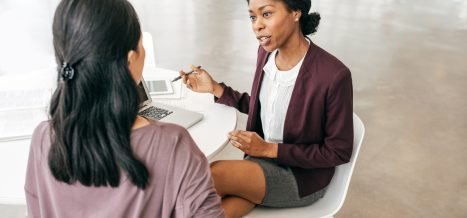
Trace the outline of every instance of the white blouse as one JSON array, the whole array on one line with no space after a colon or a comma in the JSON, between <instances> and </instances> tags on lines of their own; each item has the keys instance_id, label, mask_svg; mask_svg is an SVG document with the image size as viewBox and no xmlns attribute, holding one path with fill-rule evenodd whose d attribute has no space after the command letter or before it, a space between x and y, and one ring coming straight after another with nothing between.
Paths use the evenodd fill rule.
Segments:
<instances>
[{"instance_id":1,"label":"white blouse","mask_svg":"<svg viewBox=\"0 0 467 218\"><path fill-rule=\"evenodd\" d=\"M276 65L275 58L277 53L277 49L270 54L267 62L263 68L265 75L264 75L260 91L260 96L261 110L260 114L264 135L264 140L268 142L277 143L282 143L285 118L290 100L299 71L303 62L304 57L300 60L298 64L288 71L279 71Z\"/></svg>"}]
</instances>

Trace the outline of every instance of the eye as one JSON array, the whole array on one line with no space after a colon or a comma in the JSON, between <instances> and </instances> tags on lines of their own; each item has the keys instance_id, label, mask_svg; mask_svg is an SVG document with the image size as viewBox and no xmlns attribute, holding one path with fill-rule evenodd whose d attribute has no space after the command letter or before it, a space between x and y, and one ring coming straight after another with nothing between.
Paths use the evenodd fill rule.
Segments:
<instances>
[{"instance_id":1,"label":"eye","mask_svg":"<svg viewBox=\"0 0 467 218\"><path fill-rule=\"evenodd\" d=\"M254 16L250 15L250 19L251 21L255 21L256 20L256 16Z\"/></svg>"},{"instance_id":2,"label":"eye","mask_svg":"<svg viewBox=\"0 0 467 218\"><path fill-rule=\"evenodd\" d=\"M272 15L272 13L270 12L264 12L263 15L263 17L268 17Z\"/></svg>"}]
</instances>

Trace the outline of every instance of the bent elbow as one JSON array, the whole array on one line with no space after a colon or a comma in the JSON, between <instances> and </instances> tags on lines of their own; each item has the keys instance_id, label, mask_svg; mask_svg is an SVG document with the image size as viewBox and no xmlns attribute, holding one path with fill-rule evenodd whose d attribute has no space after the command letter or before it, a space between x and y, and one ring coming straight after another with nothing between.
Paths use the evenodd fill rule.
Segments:
<instances>
[{"instance_id":1,"label":"bent elbow","mask_svg":"<svg viewBox=\"0 0 467 218\"><path fill-rule=\"evenodd\" d=\"M340 163L338 164L345 164L350 162L352 155L353 149L353 145L351 144L350 146L346 146L346 148L341 150L337 152L337 158L338 158Z\"/></svg>"}]
</instances>

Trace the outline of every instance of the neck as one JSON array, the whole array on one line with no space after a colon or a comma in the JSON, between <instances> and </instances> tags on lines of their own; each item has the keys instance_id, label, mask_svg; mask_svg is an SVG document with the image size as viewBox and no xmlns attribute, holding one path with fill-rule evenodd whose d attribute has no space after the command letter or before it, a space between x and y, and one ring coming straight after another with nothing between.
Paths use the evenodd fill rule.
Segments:
<instances>
[{"instance_id":1,"label":"neck","mask_svg":"<svg viewBox=\"0 0 467 218\"><path fill-rule=\"evenodd\" d=\"M133 130L149 125L149 121L143 117L142 117L138 115L137 116L134 123L132 127L132 131Z\"/></svg>"},{"instance_id":2,"label":"neck","mask_svg":"<svg viewBox=\"0 0 467 218\"><path fill-rule=\"evenodd\" d=\"M290 70L301 60L308 50L309 44L307 40L304 35L300 31L300 33L292 35L282 47L278 49L278 53L276 57L276 64L279 70Z\"/></svg>"}]
</instances>

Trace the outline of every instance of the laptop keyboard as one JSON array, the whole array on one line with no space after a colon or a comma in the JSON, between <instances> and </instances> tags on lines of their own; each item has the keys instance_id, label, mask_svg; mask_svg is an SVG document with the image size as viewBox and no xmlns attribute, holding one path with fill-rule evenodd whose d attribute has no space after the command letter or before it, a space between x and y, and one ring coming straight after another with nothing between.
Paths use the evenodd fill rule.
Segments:
<instances>
[{"instance_id":1,"label":"laptop keyboard","mask_svg":"<svg viewBox=\"0 0 467 218\"><path fill-rule=\"evenodd\" d=\"M141 115L146 117L153 118L159 120L163 118L172 113L174 112L164 109L152 106L138 113Z\"/></svg>"}]
</instances>

